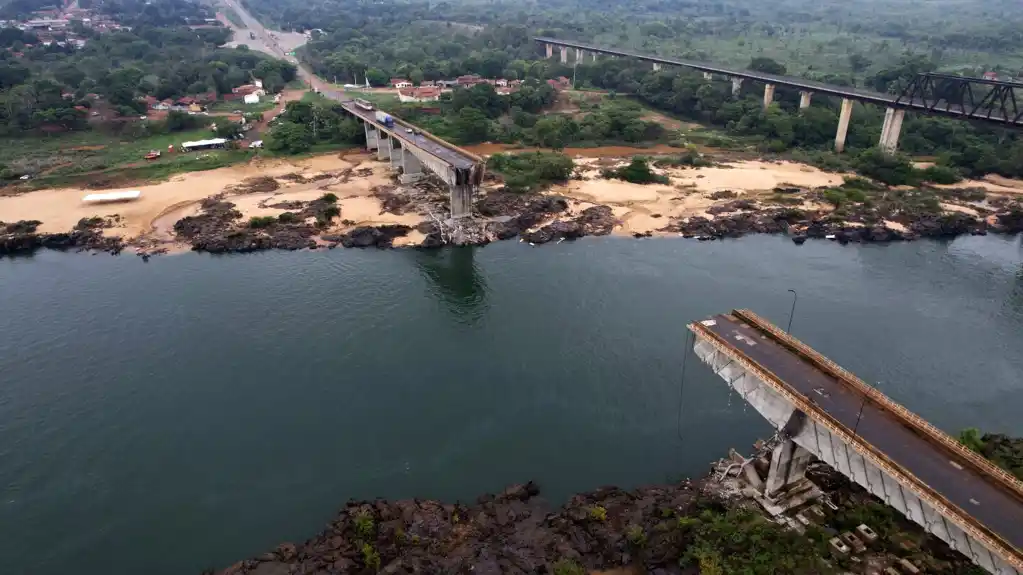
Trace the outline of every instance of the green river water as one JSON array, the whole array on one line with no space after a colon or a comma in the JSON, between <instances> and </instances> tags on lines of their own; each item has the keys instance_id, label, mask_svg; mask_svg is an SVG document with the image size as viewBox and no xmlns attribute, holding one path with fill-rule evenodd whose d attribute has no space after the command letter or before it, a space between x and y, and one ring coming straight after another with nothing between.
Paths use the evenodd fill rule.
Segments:
<instances>
[{"instance_id":1,"label":"green river water","mask_svg":"<svg viewBox=\"0 0 1023 575\"><path fill-rule=\"evenodd\" d=\"M705 474L711 461L771 433L766 424L697 361L689 362L679 418L681 371L687 322L736 307L748 307L784 326L794 288L799 295L792 333L948 432L967 426L1023 434L1023 253L1019 238L989 237L852 247L814 240L799 248L780 236L726 241L592 239L534 248L510 241L478 249L294 252L221 257L193 254L159 257L144 265L137 257L51 253L0 262L0 572L6 575L185 574L227 564L318 532L347 498L414 497L469 500L517 481L536 480L552 503L600 485L634 486Z\"/></svg>"}]
</instances>

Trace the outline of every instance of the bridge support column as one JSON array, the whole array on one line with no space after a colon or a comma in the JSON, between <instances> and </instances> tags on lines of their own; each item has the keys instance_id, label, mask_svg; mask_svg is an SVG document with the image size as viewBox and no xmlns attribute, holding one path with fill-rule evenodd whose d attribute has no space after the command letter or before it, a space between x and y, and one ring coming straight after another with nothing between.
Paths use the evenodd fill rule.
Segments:
<instances>
[{"instance_id":1,"label":"bridge support column","mask_svg":"<svg viewBox=\"0 0 1023 575\"><path fill-rule=\"evenodd\" d=\"M379 133L375 127L368 122L364 122L367 148L369 150L376 150L379 146Z\"/></svg>"},{"instance_id":2,"label":"bridge support column","mask_svg":"<svg viewBox=\"0 0 1023 575\"><path fill-rule=\"evenodd\" d=\"M660 71L661 69L661 64L656 62L654 62L653 65L653 70L656 71Z\"/></svg>"},{"instance_id":3,"label":"bridge support column","mask_svg":"<svg viewBox=\"0 0 1023 575\"><path fill-rule=\"evenodd\" d=\"M841 108L837 132L836 131L835 145L834 150L840 154L844 150L846 137L851 116L853 101L849 99L843 98Z\"/></svg>"},{"instance_id":4,"label":"bridge support column","mask_svg":"<svg viewBox=\"0 0 1023 575\"><path fill-rule=\"evenodd\" d=\"M553 57L553 45L551 44L545 44L545 48L546 58L549 59Z\"/></svg>"},{"instance_id":5,"label":"bridge support column","mask_svg":"<svg viewBox=\"0 0 1023 575\"><path fill-rule=\"evenodd\" d=\"M391 154L391 140L386 133L380 132L378 136L379 137L377 151L377 161L389 161Z\"/></svg>"},{"instance_id":6,"label":"bridge support column","mask_svg":"<svg viewBox=\"0 0 1023 575\"><path fill-rule=\"evenodd\" d=\"M897 149L898 142L905 111L901 109L887 108L880 138L879 146L885 154L890 155L894 154Z\"/></svg>"},{"instance_id":7,"label":"bridge support column","mask_svg":"<svg viewBox=\"0 0 1023 575\"><path fill-rule=\"evenodd\" d=\"M703 77L704 79L709 81L713 79L713 74L709 72L703 72Z\"/></svg>"},{"instance_id":8,"label":"bridge support column","mask_svg":"<svg viewBox=\"0 0 1023 575\"><path fill-rule=\"evenodd\" d=\"M399 142L393 138L389 138L391 143L390 150L390 164L391 168L398 169L403 165L403 148L398 146Z\"/></svg>"},{"instance_id":9,"label":"bridge support column","mask_svg":"<svg viewBox=\"0 0 1023 575\"><path fill-rule=\"evenodd\" d=\"M810 105L811 100L812 92L806 91L800 91L800 97L799 108L800 110L808 108Z\"/></svg>"},{"instance_id":10,"label":"bridge support column","mask_svg":"<svg viewBox=\"0 0 1023 575\"><path fill-rule=\"evenodd\" d=\"M811 453L796 444L789 439L780 443L772 452L769 470L764 489L764 496L773 498L789 488L796 486L806 481L805 472L813 457Z\"/></svg>"},{"instance_id":11,"label":"bridge support column","mask_svg":"<svg viewBox=\"0 0 1023 575\"><path fill-rule=\"evenodd\" d=\"M423 177L422 163L407 149L401 149L401 165L403 173L398 180L403 184L408 184L416 182Z\"/></svg>"},{"instance_id":12,"label":"bridge support column","mask_svg":"<svg viewBox=\"0 0 1023 575\"><path fill-rule=\"evenodd\" d=\"M568 48L563 46L564 47L560 47L560 63L565 64L568 62Z\"/></svg>"},{"instance_id":13,"label":"bridge support column","mask_svg":"<svg viewBox=\"0 0 1023 575\"><path fill-rule=\"evenodd\" d=\"M458 219L471 216L472 210L474 186L468 184L458 184L450 186L450 209L452 219Z\"/></svg>"},{"instance_id":14,"label":"bridge support column","mask_svg":"<svg viewBox=\"0 0 1023 575\"><path fill-rule=\"evenodd\" d=\"M592 58L593 61L596 62L598 58L598 53L594 51L595 52L591 52Z\"/></svg>"},{"instance_id":15,"label":"bridge support column","mask_svg":"<svg viewBox=\"0 0 1023 575\"><path fill-rule=\"evenodd\" d=\"M766 110L772 103L775 90L775 84L765 84L765 87L763 97L763 106Z\"/></svg>"},{"instance_id":16,"label":"bridge support column","mask_svg":"<svg viewBox=\"0 0 1023 575\"><path fill-rule=\"evenodd\" d=\"M584 59L585 52L581 48L577 48L575 52L575 62L578 63L582 63Z\"/></svg>"},{"instance_id":17,"label":"bridge support column","mask_svg":"<svg viewBox=\"0 0 1023 575\"><path fill-rule=\"evenodd\" d=\"M738 97L740 93L743 81L743 78L735 77L731 78L732 88L731 92L734 97Z\"/></svg>"}]
</instances>

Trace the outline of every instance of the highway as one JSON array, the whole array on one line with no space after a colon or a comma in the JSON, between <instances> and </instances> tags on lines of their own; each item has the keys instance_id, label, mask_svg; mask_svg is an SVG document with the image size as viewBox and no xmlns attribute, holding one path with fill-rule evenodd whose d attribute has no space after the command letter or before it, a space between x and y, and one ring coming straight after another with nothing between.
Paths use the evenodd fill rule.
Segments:
<instances>
[{"instance_id":1,"label":"highway","mask_svg":"<svg viewBox=\"0 0 1023 575\"><path fill-rule=\"evenodd\" d=\"M732 69L709 63L683 59L667 58L659 56L597 46L573 41L547 37L533 37L534 42L580 49L590 52L632 58L648 62L688 68L734 78L741 78L776 85L789 87L818 94L825 94L878 105L913 110L920 112L952 117L977 120L1016 127L1023 127L1023 118L1006 117L1000 114L972 115L960 106L946 103L935 107L934 103L919 98L899 100L898 96L854 87L832 85L796 77L770 74L757 71Z\"/></svg>"},{"instance_id":2,"label":"highway","mask_svg":"<svg viewBox=\"0 0 1023 575\"><path fill-rule=\"evenodd\" d=\"M991 474L984 472L960 453L929 438L900 415L872 400L865 400L862 393L848 383L822 370L789 349L764 331L731 314L721 314L699 324L712 333L836 420L921 481L929 488L954 505L965 515L973 518L980 526L1015 550L1017 557L1023 556L1023 495Z\"/></svg>"}]
</instances>

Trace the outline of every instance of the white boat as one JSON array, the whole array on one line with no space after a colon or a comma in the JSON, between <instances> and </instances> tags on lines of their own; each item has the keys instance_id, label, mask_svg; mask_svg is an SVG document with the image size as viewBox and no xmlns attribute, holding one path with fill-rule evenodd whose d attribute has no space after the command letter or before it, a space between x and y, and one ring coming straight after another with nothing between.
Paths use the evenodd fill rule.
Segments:
<instances>
[{"instance_id":1,"label":"white boat","mask_svg":"<svg viewBox=\"0 0 1023 575\"><path fill-rule=\"evenodd\" d=\"M84 203L91 204L118 202L137 200L141 195L140 191L136 191L111 192L107 193L93 194L86 195L82 200Z\"/></svg>"}]
</instances>

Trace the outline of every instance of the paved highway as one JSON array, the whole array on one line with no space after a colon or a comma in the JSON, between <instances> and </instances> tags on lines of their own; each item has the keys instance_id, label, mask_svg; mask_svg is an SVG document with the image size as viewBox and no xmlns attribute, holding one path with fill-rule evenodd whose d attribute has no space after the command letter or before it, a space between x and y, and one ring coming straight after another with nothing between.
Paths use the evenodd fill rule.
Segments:
<instances>
[{"instance_id":1,"label":"paved highway","mask_svg":"<svg viewBox=\"0 0 1023 575\"><path fill-rule=\"evenodd\" d=\"M892 106L940 115L986 121L1002 125L1023 126L1023 119L1008 118L996 113L972 116L960 106L945 104L932 108L932 103L919 98L897 102L899 96L851 87L837 86L796 77L777 75L748 70L736 70L713 64L691 60L666 58L658 56L596 46L573 41L544 37L534 37L535 42L581 49L586 51L631 58L649 62L684 67L726 76L742 78L767 83L795 88L805 91L841 97L863 102L886 106Z\"/></svg>"},{"instance_id":2,"label":"paved highway","mask_svg":"<svg viewBox=\"0 0 1023 575\"><path fill-rule=\"evenodd\" d=\"M1023 498L990 476L975 470L961 455L927 440L893 413L869 401L865 403L859 391L808 363L779 343L734 316L721 314L713 317L714 325L703 325L802 395L851 430L856 429L858 435L980 523L1023 554ZM857 416L862 406L862 413L857 426Z\"/></svg>"}]
</instances>

